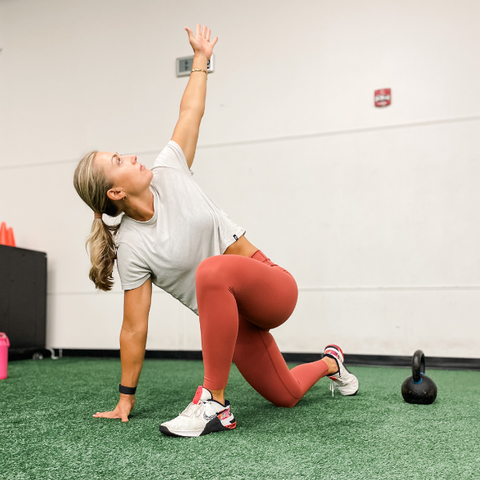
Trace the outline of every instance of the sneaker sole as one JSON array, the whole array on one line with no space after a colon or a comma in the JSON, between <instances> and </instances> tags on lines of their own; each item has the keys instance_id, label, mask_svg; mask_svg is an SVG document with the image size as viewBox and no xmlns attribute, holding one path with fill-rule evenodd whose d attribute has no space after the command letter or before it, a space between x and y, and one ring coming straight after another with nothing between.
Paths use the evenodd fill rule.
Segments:
<instances>
[{"instance_id":1,"label":"sneaker sole","mask_svg":"<svg viewBox=\"0 0 480 480\"><path fill-rule=\"evenodd\" d=\"M224 426L218 418L216 417L209 421L202 432L181 431L170 431L165 425L160 425L159 429L161 433L168 436L183 437L197 437L205 435L212 433L217 432L232 430L236 427L236 420L228 426Z\"/></svg>"},{"instance_id":2,"label":"sneaker sole","mask_svg":"<svg viewBox=\"0 0 480 480\"><path fill-rule=\"evenodd\" d=\"M348 394L343 394L338 388L337 386L337 391L343 396L353 396L357 395L357 394L359 390L358 386L357 384L357 389L354 393ZM358 379L357 380L358 382Z\"/></svg>"},{"instance_id":3,"label":"sneaker sole","mask_svg":"<svg viewBox=\"0 0 480 480\"><path fill-rule=\"evenodd\" d=\"M335 387L338 392L343 396L354 396L358 394L359 388L358 383L357 385L357 390L353 393L345 394L340 391L338 387ZM329 377L327 378L330 378L332 382L335 382L335 380L334 380ZM358 378L357 381L358 382Z\"/></svg>"}]
</instances>

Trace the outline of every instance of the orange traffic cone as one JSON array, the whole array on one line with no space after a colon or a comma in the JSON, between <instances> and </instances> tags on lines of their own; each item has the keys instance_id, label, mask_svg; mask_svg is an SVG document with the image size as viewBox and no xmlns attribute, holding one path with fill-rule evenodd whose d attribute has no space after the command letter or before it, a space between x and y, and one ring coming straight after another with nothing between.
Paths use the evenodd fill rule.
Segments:
<instances>
[{"instance_id":1,"label":"orange traffic cone","mask_svg":"<svg viewBox=\"0 0 480 480\"><path fill-rule=\"evenodd\" d=\"M12 228L11 227L7 229L7 235L6 233L7 241L6 245L13 247L15 247L16 246L15 241L14 233Z\"/></svg>"},{"instance_id":2,"label":"orange traffic cone","mask_svg":"<svg viewBox=\"0 0 480 480\"><path fill-rule=\"evenodd\" d=\"M5 222L2 222L0 228L0 245L7 245L7 230Z\"/></svg>"}]
</instances>

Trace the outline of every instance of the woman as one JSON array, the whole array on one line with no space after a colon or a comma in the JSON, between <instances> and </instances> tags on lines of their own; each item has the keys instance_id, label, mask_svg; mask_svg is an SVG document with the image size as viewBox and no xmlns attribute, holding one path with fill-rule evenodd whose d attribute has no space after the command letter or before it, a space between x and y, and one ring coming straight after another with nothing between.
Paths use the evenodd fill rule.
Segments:
<instances>
[{"instance_id":1,"label":"woman","mask_svg":"<svg viewBox=\"0 0 480 480\"><path fill-rule=\"evenodd\" d=\"M207 65L218 37L210 41L211 30L198 25L195 33L186 28L194 56L192 72L181 102L180 115L171 140L160 154L151 170L137 162L137 156L106 152L92 152L82 159L75 172L74 183L78 193L94 212L92 232L88 239L92 264L90 278L101 290L110 290L113 282L112 273L115 258L124 291L124 316L120 339L122 373L119 402L113 411L98 413L93 417L119 418L126 423L135 403L135 395L144 357L152 289L152 283L165 290L199 315L205 373L203 385L199 387L193 401L178 417L161 425L159 430L166 435L196 436L235 428L236 423L225 394L231 362L235 363L246 380L264 397L277 406L293 407L320 378L328 375L342 395L354 395L358 389L358 380L344 368L341 348L331 345L325 348L324 359L289 370L269 330L284 323L294 310L297 298L297 287L294 279L287 271L274 264L244 236L245 230L236 224L204 194L191 177L190 168L194 159L201 119L205 108ZM120 227L109 227L101 220L104 213L110 216L123 215Z\"/></svg>"}]
</instances>

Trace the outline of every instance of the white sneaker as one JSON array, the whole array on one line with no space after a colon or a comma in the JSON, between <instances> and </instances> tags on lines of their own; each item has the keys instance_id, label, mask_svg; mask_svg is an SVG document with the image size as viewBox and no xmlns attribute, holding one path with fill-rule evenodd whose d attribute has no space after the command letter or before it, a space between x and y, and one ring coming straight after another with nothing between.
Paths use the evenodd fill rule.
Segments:
<instances>
[{"instance_id":1,"label":"white sneaker","mask_svg":"<svg viewBox=\"0 0 480 480\"><path fill-rule=\"evenodd\" d=\"M328 345L324 350L324 356L332 358L337 362L338 368L338 372L328 376L332 381L330 388L333 397L335 388L343 395L348 396L356 395L359 388L359 383L357 377L349 372L348 371L343 364L344 360L344 356L341 348L335 345Z\"/></svg>"},{"instance_id":2,"label":"white sneaker","mask_svg":"<svg viewBox=\"0 0 480 480\"><path fill-rule=\"evenodd\" d=\"M196 437L219 431L231 430L236 427L236 422L234 417L230 410L230 405L228 401L223 405L213 399L209 390L199 386L193 400L179 416L167 422L162 423L159 428L163 434L171 436Z\"/></svg>"}]
</instances>

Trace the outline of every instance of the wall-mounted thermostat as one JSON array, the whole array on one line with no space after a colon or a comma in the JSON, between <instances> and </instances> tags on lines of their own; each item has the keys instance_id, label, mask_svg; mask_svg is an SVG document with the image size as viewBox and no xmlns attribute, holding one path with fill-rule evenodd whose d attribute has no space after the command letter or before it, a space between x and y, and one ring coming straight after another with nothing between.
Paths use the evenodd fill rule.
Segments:
<instances>
[{"instance_id":1,"label":"wall-mounted thermostat","mask_svg":"<svg viewBox=\"0 0 480 480\"><path fill-rule=\"evenodd\" d=\"M190 56L186 57L181 57L176 59L176 73L177 77L190 75L191 71L193 67L193 62L194 56ZM213 54L207 64L207 69L208 73L212 73L214 70L214 59Z\"/></svg>"}]
</instances>

